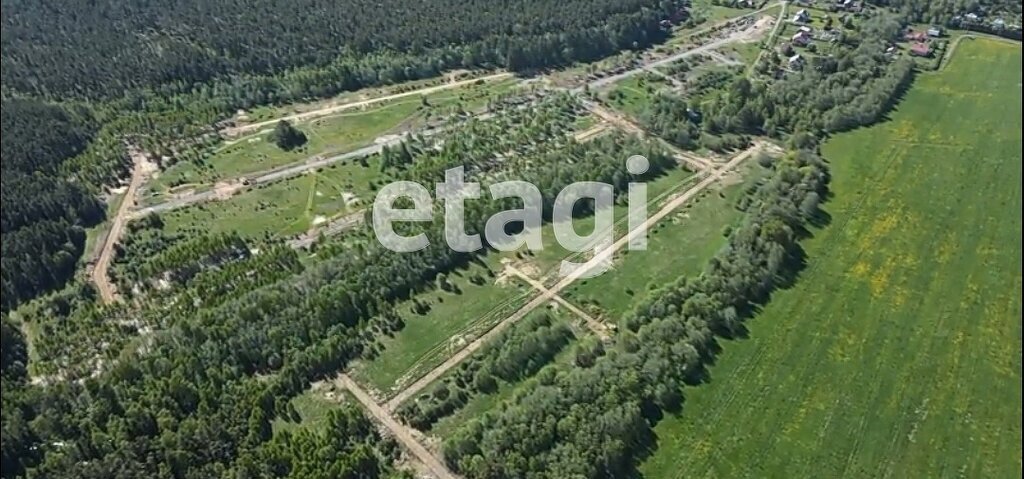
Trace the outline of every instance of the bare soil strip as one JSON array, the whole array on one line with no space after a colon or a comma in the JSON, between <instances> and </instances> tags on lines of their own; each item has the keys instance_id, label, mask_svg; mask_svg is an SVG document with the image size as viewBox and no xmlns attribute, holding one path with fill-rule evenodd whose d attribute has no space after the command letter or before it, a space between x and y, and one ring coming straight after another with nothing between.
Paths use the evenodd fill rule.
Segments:
<instances>
[{"instance_id":1,"label":"bare soil strip","mask_svg":"<svg viewBox=\"0 0 1024 479\"><path fill-rule=\"evenodd\" d=\"M376 403L371 396L346 374L340 374L336 380L337 384L349 390L352 394L366 409L373 416L388 429L398 441L438 479L453 479L457 477L447 468L441 460L436 457L419 442L408 428L394 419L389 412Z\"/></svg>"}]
</instances>

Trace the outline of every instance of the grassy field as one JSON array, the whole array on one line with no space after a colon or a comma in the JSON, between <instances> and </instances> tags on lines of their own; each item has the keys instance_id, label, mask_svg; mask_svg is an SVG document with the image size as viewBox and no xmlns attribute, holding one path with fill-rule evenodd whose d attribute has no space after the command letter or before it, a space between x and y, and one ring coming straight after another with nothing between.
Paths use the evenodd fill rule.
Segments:
<instances>
[{"instance_id":1,"label":"grassy field","mask_svg":"<svg viewBox=\"0 0 1024 479\"><path fill-rule=\"evenodd\" d=\"M171 166L150 184L151 194L157 195L176 185L212 182L219 179L233 178L303 160L317 154L328 155L353 150L372 143L377 137L422 125L427 116L441 114L457 104L468 110L484 106L489 99L512 90L517 83L515 78L440 91L424 96L411 96L361 109L346 110L335 114L299 123L295 125L306 134L308 142L299 149L283 151L268 139L269 134L263 133L243 137L216 150L205 162L205 168L189 162L182 162Z\"/></svg>"},{"instance_id":2,"label":"grassy field","mask_svg":"<svg viewBox=\"0 0 1024 479\"><path fill-rule=\"evenodd\" d=\"M317 428L324 424L331 409L337 408L342 401L353 400L346 390L338 390L329 384L316 389L310 389L291 399L290 403L298 413L300 418L300 422L292 422L291 418L275 417L271 424L274 434L285 431L294 431L300 428Z\"/></svg>"},{"instance_id":3,"label":"grassy field","mask_svg":"<svg viewBox=\"0 0 1024 479\"><path fill-rule=\"evenodd\" d=\"M659 449L641 466L642 477L1021 477L1021 46L979 40L963 43L946 69L934 74L922 74L887 123L834 137L822 149L832 163L834 197L824 206L832 222L806 242L809 264L793 288L777 293L761 314L749 321L749 339L725 343L707 384L687 390L683 416L666 418L657 425Z\"/></svg>"},{"instance_id":4,"label":"grassy field","mask_svg":"<svg viewBox=\"0 0 1024 479\"><path fill-rule=\"evenodd\" d=\"M745 169L742 181L736 181L723 188L711 188L693 202L661 221L648 232L648 249L644 251L624 251L616 256L613 270L599 276L574 283L563 295L580 305L595 305L613 321L617 321L654 285L660 285L686 274L698 274L725 242L724 228L735 223L743 214L733 206L748 184L752 185L763 176L764 169L752 162Z\"/></svg>"},{"instance_id":5,"label":"grassy field","mask_svg":"<svg viewBox=\"0 0 1024 479\"><path fill-rule=\"evenodd\" d=\"M541 228L544 249L536 251L527 251L525 247L516 252L496 252L492 254L517 262L522 269L539 278L544 277L553 281L561 261L574 253L559 244L554 233L554 226L550 223L545 223ZM697 181L692 173L681 168L671 170L647 184L649 211L663 199L672 193L680 191ZM613 234L616 239L627 232L628 205L613 205L614 230ZM595 215L573 219L573 226L577 234L585 235L593 232L595 225ZM589 257L590 252L584 252L585 257Z\"/></svg>"},{"instance_id":6,"label":"grassy field","mask_svg":"<svg viewBox=\"0 0 1024 479\"><path fill-rule=\"evenodd\" d=\"M371 182L380 181L383 177L376 157L370 157L365 165L356 159L341 164L337 164L293 178L276 182L250 190L226 200L197 205L161 214L167 231L238 232L245 236L279 235L290 236L304 232L316 224L327 221L333 217L357 211L372 203Z\"/></svg>"},{"instance_id":7,"label":"grassy field","mask_svg":"<svg viewBox=\"0 0 1024 479\"><path fill-rule=\"evenodd\" d=\"M353 378L388 395L394 387L413 381L440 364L452 354L516 310L529 299L532 290L511 278L495 283L500 271L500 265L475 263L466 269L449 275L449 280L459 293L446 292L436 289L418 294L414 299L431 307L424 315L412 312L413 300L407 301L396 306L405 324L403 329L382 341L385 347L382 353L371 360L359 363L353 369ZM471 280L475 275L483 279L477 285Z\"/></svg>"}]
</instances>

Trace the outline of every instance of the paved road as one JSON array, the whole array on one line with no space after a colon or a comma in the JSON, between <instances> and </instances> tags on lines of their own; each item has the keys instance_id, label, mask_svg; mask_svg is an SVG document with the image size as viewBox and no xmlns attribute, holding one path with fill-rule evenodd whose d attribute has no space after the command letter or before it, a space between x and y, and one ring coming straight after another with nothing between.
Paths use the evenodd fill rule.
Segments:
<instances>
[{"instance_id":1,"label":"paved road","mask_svg":"<svg viewBox=\"0 0 1024 479\"><path fill-rule=\"evenodd\" d=\"M455 479L456 477L443 463L426 449L413 435L406 427L396 421L389 412L376 403L369 394L365 391L353 380L345 374L340 374L336 380L339 385L349 390L356 399L381 423L390 430L396 439L421 462L425 465L434 476L439 479Z\"/></svg>"},{"instance_id":2,"label":"paved road","mask_svg":"<svg viewBox=\"0 0 1024 479\"><path fill-rule=\"evenodd\" d=\"M669 201L658 211L641 225L631 230L608 247L599 251L589 260L576 268L550 288L545 290L517 311L496 325L486 333L480 336L454 355L400 392L386 403L387 410L394 410L401 404L413 397L486 344L495 338L508 328L541 306L552 300L575 281L587 276L589 272L600 265L611 261L615 253L629 243L629 241L647 231L653 225L719 180L723 174L733 169L762 148L763 144L759 143L738 155L717 169L704 171L700 173L708 176L690 189Z\"/></svg>"}]
</instances>

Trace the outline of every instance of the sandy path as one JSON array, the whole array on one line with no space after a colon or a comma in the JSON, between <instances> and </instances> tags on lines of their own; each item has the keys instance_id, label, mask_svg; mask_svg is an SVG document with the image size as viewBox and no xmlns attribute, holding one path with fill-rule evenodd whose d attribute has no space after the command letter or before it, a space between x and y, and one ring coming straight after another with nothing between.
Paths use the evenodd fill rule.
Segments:
<instances>
[{"instance_id":1,"label":"sandy path","mask_svg":"<svg viewBox=\"0 0 1024 479\"><path fill-rule=\"evenodd\" d=\"M585 322L588 328L603 340L608 339L607 326L600 321L594 318L565 299L561 296L556 294L551 294L553 300L566 308L571 312L575 314ZM547 293L548 289L543 284L527 275L521 270L510 264L505 266L508 271L528 284L541 293Z\"/></svg>"},{"instance_id":2,"label":"sandy path","mask_svg":"<svg viewBox=\"0 0 1024 479\"><path fill-rule=\"evenodd\" d=\"M388 95L365 100L328 106L323 108L307 112L299 113L260 122L234 127L226 128L220 132L223 136L234 137L250 132L272 127L282 120L288 121L292 123L328 115L349 109L358 108L395 99L428 94L471 84L480 81L488 82L512 77L511 73L504 72L455 82L448 82L438 85L405 92Z\"/></svg>"},{"instance_id":3,"label":"sandy path","mask_svg":"<svg viewBox=\"0 0 1024 479\"><path fill-rule=\"evenodd\" d=\"M437 479L455 479L456 477L443 463L426 449L414 436L409 429L394 419L389 412L376 403L371 396L346 374L340 374L336 380L337 384L345 388L381 423L390 430L396 439L425 466Z\"/></svg>"},{"instance_id":4,"label":"sandy path","mask_svg":"<svg viewBox=\"0 0 1024 479\"><path fill-rule=\"evenodd\" d=\"M137 191L143 183L145 178L145 164L147 160L142 151L129 144L128 151L133 163L132 177L123 199L113 220L91 274L92 281L96 286L101 298L104 303L114 302L117 298L114 286L110 283L108 275L113 253L114 247L118 242L125 223L135 203Z\"/></svg>"},{"instance_id":5,"label":"sandy path","mask_svg":"<svg viewBox=\"0 0 1024 479\"><path fill-rule=\"evenodd\" d=\"M685 192L674 198L641 225L635 228L606 248L598 252L589 260L558 281L554 286L544 291L517 311L496 325L490 330L470 343L447 360L397 394L387 402L386 409L392 410L421 391L497 336L537 308L552 300L563 290L577 280L586 276L591 270L612 259L615 253L629 243L630 240L644 233L653 225L693 198L711 185L720 180L723 174L732 170L763 147L764 143L758 143L715 170L705 170L706 178Z\"/></svg>"}]
</instances>

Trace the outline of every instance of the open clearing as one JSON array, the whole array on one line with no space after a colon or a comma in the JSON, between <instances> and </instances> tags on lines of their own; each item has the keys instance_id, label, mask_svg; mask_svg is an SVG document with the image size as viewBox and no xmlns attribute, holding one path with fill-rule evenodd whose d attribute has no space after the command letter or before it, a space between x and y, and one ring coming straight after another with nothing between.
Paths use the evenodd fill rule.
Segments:
<instances>
[{"instance_id":1,"label":"open clearing","mask_svg":"<svg viewBox=\"0 0 1024 479\"><path fill-rule=\"evenodd\" d=\"M736 202L746 189L763 177L763 168L752 162L743 167L743 181L725 182L722 186L709 189L704 194L654 226L648 233L647 251L621 251L613 261L613 270L597 277L579 281L565 290L565 297L580 305L595 305L607 315L606 321L616 322L632 308L633 302L641 299L651 287L666 284L683 275L696 275L704 268L707 262L725 243L724 228L734 224L744 214L735 208Z\"/></svg>"},{"instance_id":2,"label":"open clearing","mask_svg":"<svg viewBox=\"0 0 1024 479\"><path fill-rule=\"evenodd\" d=\"M449 280L457 292L446 292L436 287L415 296L413 300L401 303L396 308L405 324L403 328L391 337L382 339L385 347L378 357L358 363L353 369L352 377L388 396L393 388L402 386L432 369L513 312L526 302L532 289L510 278L495 284L499 271L491 265L473 263L467 268L449 275ZM414 301L430 306L428 311L420 315L413 311Z\"/></svg>"},{"instance_id":3,"label":"open clearing","mask_svg":"<svg viewBox=\"0 0 1024 479\"><path fill-rule=\"evenodd\" d=\"M748 322L750 338L726 343L707 385L688 389L682 417L667 417L656 427L659 449L640 467L644 477L1021 477L1021 46L978 40L962 44L947 69L935 74L921 74L889 122L835 137L822 150L833 165L833 198L824 206L832 221L805 243L810 263L793 288L777 293L765 310Z\"/></svg>"},{"instance_id":4,"label":"open clearing","mask_svg":"<svg viewBox=\"0 0 1024 479\"><path fill-rule=\"evenodd\" d=\"M160 214L168 231L237 232L245 236L277 235L290 236L302 233L321 222L358 211L373 201L371 183L385 178L380 170L378 157L372 156L363 161L352 160L308 172L300 176L260 186L222 201L196 205Z\"/></svg>"},{"instance_id":5,"label":"open clearing","mask_svg":"<svg viewBox=\"0 0 1024 479\"><path fill-rule=\"evenodd\" d=\"M307 135L307 143L300 148L289 151L282 150L269 140L269 133L263 132L239 138L222 147L205 160L205 169L190 162L181 162L171 166L150 184L151 195L160 195L168 188L182 184L207 183L221 179L233 178L303 160L313 154L330 155L355 149L371 144L379 136L406 130L423 125L428 115L437 115L458 104L467 111L484 106L488 100L512 90L517 83L516 79L510 78L491 83L473 84L423 95L413 95L369 106L364 109L354 108L296 123L297 127Z\"/></svg>"}]
</instances>

